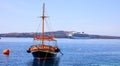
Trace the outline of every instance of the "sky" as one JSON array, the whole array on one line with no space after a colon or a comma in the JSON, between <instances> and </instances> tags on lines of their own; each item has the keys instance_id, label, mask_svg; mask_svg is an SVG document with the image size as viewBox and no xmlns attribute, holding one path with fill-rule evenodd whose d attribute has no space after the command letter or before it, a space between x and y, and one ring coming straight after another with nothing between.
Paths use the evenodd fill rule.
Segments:
<instances>
[{"instance_id":1,"label":"sky","mask_svg":"<svg viewBox=\"0 0 120 66\"><path fill-rule=\"evenodd\" d=\"M116 36L120 36L120 0L0 0L0 33L7 33L16 32L20 33L25 32L35 32L39 30L40 31L41 29L41 19L37 17L41 16L42 11L42 7L43 1L45 4L45 15L49 17L44 21L48 22L46 24L48 25L46 31L61 31L59 30L67 31L71 31L84 32L89 34L106 35ZM38 28L39 26L39 29Z\"/></svg>"}]
</instances>

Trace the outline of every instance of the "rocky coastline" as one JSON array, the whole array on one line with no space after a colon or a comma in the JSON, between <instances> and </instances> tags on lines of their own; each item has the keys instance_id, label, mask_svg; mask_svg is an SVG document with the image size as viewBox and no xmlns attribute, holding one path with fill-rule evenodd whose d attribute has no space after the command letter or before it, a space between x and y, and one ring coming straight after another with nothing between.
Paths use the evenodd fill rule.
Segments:
<instances>
[{"instance_id":1,"label":"rocky coastline","mask_svg":"<svg viewBox=\"0 0 120 66\"><path fill-rule=\"evenodd\" d=\"M41 34L39 33L31 32L29 33L6 33L0 34L0 37L33 37L35 33L36 34ZM56 38L69 38L68 34L73 31L54 31L52 32L45 32L46 36L48 34L54 34L52 35ZM120 39L120 36L113 36L99 35L94 35L88 34L90 37L90 39Z\"/></svg>"}]
</instances>

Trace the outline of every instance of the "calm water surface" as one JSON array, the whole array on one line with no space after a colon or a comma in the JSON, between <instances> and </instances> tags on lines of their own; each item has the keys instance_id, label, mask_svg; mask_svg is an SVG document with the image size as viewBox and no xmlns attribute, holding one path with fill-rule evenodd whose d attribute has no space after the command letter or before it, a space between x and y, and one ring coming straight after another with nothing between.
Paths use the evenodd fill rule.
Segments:
<instances>
[{"instance_id":1,"label":"calm water surface","mask_svg":"<svg viewBox=\"0 0 120 66\"><path fill-rule=\"evenodd\" d=\"M120 66L120 40L118 39L89 39L81 40L83 39L78 40L70 39L57 39L58 41L58 46L62 49L60 50L64 53L63 57L61 54L58 54L58 57L53 60L48 60L44 61L34 60L32 54L27 53L26 50L32 43L32 38L4 38L0 39L0 66ZM11 51L9 56L6 56L2 54L2 51L7 48L11 49L9 50Z\"/></svg>"}]
</instances>

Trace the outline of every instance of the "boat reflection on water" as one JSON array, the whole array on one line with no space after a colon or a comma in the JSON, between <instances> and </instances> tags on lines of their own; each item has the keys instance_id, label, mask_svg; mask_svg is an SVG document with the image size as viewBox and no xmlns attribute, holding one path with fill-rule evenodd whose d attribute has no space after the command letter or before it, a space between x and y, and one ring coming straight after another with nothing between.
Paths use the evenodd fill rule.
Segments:
<instances>
[{"instance_id":1,"label":"boat reflection on water","mask_svg":"<svg viewBox=\"0 0 120 66\"><path fill-rule=\"evenodd\" d=\"M59 62L60 58L55 58L53 59L45 59L47 60L43 59L45 60L41 59L43 60L39 59L34 59L33 61L33 65L31 66L59 66Z\"/></svg>"}]
</instances>

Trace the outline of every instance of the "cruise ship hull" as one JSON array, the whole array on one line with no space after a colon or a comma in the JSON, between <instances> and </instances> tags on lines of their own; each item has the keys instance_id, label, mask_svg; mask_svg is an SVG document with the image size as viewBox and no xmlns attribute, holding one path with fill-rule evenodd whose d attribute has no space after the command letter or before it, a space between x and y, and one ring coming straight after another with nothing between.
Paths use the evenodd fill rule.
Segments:
<instances>
[{"instance_id":1,"label":"cruise ship hull","mask_svg":"<svg viewBox=\"0 0 120 66\"><path fill-rule=\"evenodd\" d=\"M72 37L69 38L73 39L90 39L90 37L77 37L72 36Z\"/></svg>"}]
</instances>

